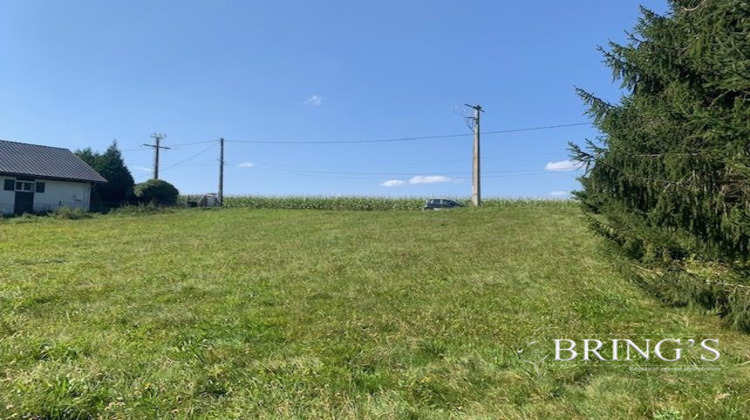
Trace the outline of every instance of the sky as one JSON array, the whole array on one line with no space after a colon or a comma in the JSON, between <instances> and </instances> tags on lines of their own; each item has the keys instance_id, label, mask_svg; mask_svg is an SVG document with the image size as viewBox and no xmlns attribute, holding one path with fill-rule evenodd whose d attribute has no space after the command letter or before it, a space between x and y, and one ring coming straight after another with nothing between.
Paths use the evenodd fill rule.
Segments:
<instances>
[{"instance_id":1,"label":"sky","mask_svg":"<svg viewBox=\"0 0 750 420\"><path fill-rule=\"evenodd\" d=\"M515 2L505 1L332 1L225 1L106 1L0 0L0 139L75 149L103 151L115 140L137 183L151 178L153 167L152 133L165 133L159 174L186 195L218 191L219 138L225 138L225 195L362 195L371 196L470 197L471 191L472 139L466 104L482 105L481 132L482 196L488 197L562 198L578 188L581 172L569 158L566 144L598 137L575 90L577 86L613 102L623 94L595 48L610 41L623 42L639 16L639 4L659 13L667 13L666 0L591 0Z\"/></svg>"}]
</instances>

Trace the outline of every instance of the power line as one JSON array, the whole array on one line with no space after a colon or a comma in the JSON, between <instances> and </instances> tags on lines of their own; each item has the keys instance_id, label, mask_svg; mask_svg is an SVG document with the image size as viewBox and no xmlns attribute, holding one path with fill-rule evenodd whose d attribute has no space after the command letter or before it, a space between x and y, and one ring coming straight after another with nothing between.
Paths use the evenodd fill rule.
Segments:
<instances>
[{"instance_id":1,"label":"power line","mask_svg":"<svg viewBox=\"0 0 750 420\"><path fill-rule=\"evenodd\" d=\"M380 176L411 176L415 175L415 172L353 172L331 171L310 170L302 169L290 169L268 166L255 166L255 168L280 172L299 173L333 174L342 175ZM451 171L447 172L443 171L429 171L430 174L435 175L465 175L471 172L465 171ZM518 169L514 170L506 170L488 171L483 173L489 174L512 173L528 172L528 169Z\"/></svg>"},{"instance_id":2,"label":"power line","mask_svg":"<svg viewBox=\"0 0 750 420\"><path fill-rule=\"evenodd\" d=\"M217 142L216 140L208 140L206 141L201 141L185 143L175 144L171 144L170 147L174 149L179 147L186 146L198 145L202 144L206 144L210 143ZM138 148L126 149L122 149L119 151L123 152L138 151L150 150L143 147ZM146 146L148 145L143 145Z\"/></svg>"},{"instance_id":3,"label":"power line","mask_svg":"<svg viewBox=\"0 0 750 420\"><path fill-rule=\"evenodd\" d=\"M337 141L277 141L255 140L226 140L227 142L240 143L263 144L343 144L404 142L437 139L455 138L472 136L473 133L465 133L461 134L452 134L428 136L423 136L407 137L387 139L363 140ZM522 128L501 130L486 131L479 133L483 135L504 134L520 132L548 130L553 129L589 125L593 124L589 122ZM217 139L173 144L169 147L176 148L183 146L189 146L213 143L218 143ZM120 152L143 151L149 150L148 148L141 147L129 149L121 149Z\"/></svg>"},{"instance_id":4,"label":"power line","mask_svg":"<svg viewBox=\"0 0 750 420\"><path fill-rule=\"evenodd\" d=\"M200 167L215 166L215 164L213 163L193 163L189 164L181 164L180 166L186 167L184 166L191 167Z\"/></svg>"},{"instance_id":5,"label":"power line","mask_svg":"<svg viewBox=\"0 0 750 420\"><path fill-rule=\"evenodd\" d=\"M172 165L162 170L163 171L165 171L171 169L175 167L183 164L207 152L217 145L216 144L214 140L213 142L214 144L210 145L208 148L204 149L201 151L190 157Z\"/></svg>"},{"instance_id":6,"label":"power line","mask_svg":"<svg viewBox=\"0 0 750 420\"><path fill-rule=\"evenodd\" d=\"M462 162L470 161L470 158L461 158L457 159L449 159L443 160L429 161L415 162L407 164L383 165L359 165L337 166L325 165L329 168L339 169L356 168L397 169L406 169L426 166L431 165L451 163Z\"/></svg>"},{"instance_id":7,"label":"power line","mask_svg":"<svg viewBox=\"0 0 750 420\"><path fill-rule=\"evenodd\" d=\"M313 171L287 171L270 168L265 168L259 167L258 170L263 170L280 173L284 173L288 175L321 178L333 178L340 179L341 175L336 173ZM491 179L517 177L534 176L548 174L556 174L555 172L547 171L530 171L515 173L503 173L495 175L494 174L502 171L487 172L491 175L483 175L484 178L493 178ZM371 174L352 174L347 176L348 178L365 179L373 179L382 180L385 175ZM463 172L458 175L463 175L455 178L460 179L471 177L471 173ZM432 175L449 175L446 173L429 173ZM409 176L414 176L414 173L406 175Z\"/></svg>"},{"instance_id":8,"label":"power line","mask_svg":"<svg viewBox=\"0 0 750 420\"><path fill-rule=\"evenodd\" d=\"M480 133L484 135L493 134L502 134L519 132L534 131L538 131L552 129L580 126L589 125L593 124L590 122L584 122L580 123L576 123L557 125L534 127L514 129L503 130L489 131Z\"/></svg>"},{"instance_id":9,"label":"power line","mask_svg":"<svg viewBox=\"0 0 750 420\"><path fill-rule=\"evenodd\" d=\"M265 144L294 144L298 145L313 144L362 144L385 143L407 142L436 139L460 138L462 137L477 136L481 134L490 135L546 130L587 125L591 125L590 121L580 123L540 126L501 130L495 130L482 132L477 129L474 133L470 133L406 137L386 139L366 140L330 141L275 141L253 140L225 140L234 143ZM414 173L395 172L377 173L368 173L288 169L259 166L258 169L314 177L339 177L343 175L360 178L371 178L387 176L413 176ZM209 146L199 152L164 169L161 171L169 170L182 165L213 149L219 142L215 140L198 141L172 144L171 147L176 147L209 144ZM540 175L551 173L547 171L523 172L523 170L487 171L484 177L491 178L499 178ZM154 177L158 179L158 152L160 148L169 149L158 142L166 136L154 133L155 145L144 145L155 149L156 153L154 172ZM427 162L396 166L405 169L421 165L428 165L432 163L442 163L463 161L467 159L454 159L437 162ZM465 175L465 172L443 172L436 175ZM121 151L136 151L149 150L142 148L135 149L125 149ZM523 161L517 159L505 158L496 160L517 161ZM363 167L383 167L371 165ZM362 168L359 164L357 167Z\"/></svg>"},{"instance_id":10,"label":"power line","mask_svg":"<svg viewBox=\"0 0 750 420\"><path fill-rule=\"evenodd\" d=\"M415 162L407 164L383 165L331 165L325 164L327 168L344 170L349 169L362 169L366 168L383 169L401 169L406 170L414 168L421 168L425 166L472 161L472 158L460 158L454 159ZM514 155L525 157L538 157L541 159L518 159L514 158L482 157L483 160L511 162L531 162L536 163L549 161L548 157L553 156L561 156L560 152L552 153L528 154ZM256 168L272 168L281 170L285 169L300 170L305 170L297 166L276 165L254 162ZM226 163L231 166L237 166L245 161L235 161ZM214 164L206 163L201 164L193 164L185 166L209 166ZM309 170L317 170L313 168Z\"/></svg>"},{"instance_id":11,"label":"power line","mask_svg":"<svg viewBox=\"0 0 750 420\"><path fill-rule=\"evenodd\" d=\"M454 135L445 135L429 136L411 137L387 139L369 140L334 141L275 141L253 140L226 140L227 142L238 143L263 144L296 144L300 145L309 144L359 144L376 143L399 142L416 141L420 140L435 139L453 138L470 136L472 134L456 134Z\"/></svg>"},{"instance_id":12,"label":"power line","mask_svg":"<svg viewBox=\"0 0 750 420\"><path fill-rule=\"evenodd\" d=\"M428 136L407 137L386 139L367 140L323 141L280 141L258 140L226 140L227 142L238 143L261 144L291 144L304 145L327 144L358 144L381 143L404 142L438 139L456 138L474 136L474 133L453 134ZM536 131L570 127L587 125L591 125L590 121L583 123L579 123L523 128L516 129L498 130L482 132L480 134L485 135L514 133L519 132Z\"/></svg>"},{"instance_id":13,"label":"power line","mask_svg":"<svg viewBox=\"0 0 750 420\"><path fill-rule=\"evenodd\" d=\"M426 136L418 136L386 139L364 140L326 141L298 141L300 140L286 141L256 140L226 140L226 142L239 143L262 144L357 144L399 142L404 142L437 139L457 138L473 136L473 133L464 133L460 134L453 134ZM504 134L520 132L537 131L580 126L593 125L589 121L580 123L542 126L513 129L487 131L481 132L482 135ZM171 144L170 148L177 148L183 146L189 146L213 143L219 143L216 139L183 143ZM120 150L121 152L140 151L150 150L141 146L140 148L124 149Z\"/></svg>"},{"instance_id":14,"label":"power line","mask_svg":"<svg viewBox=\"0 0 750 420\"><path fill-rule=\"evenodd\" d=\"M525 173L512 174L502 175L496 175L482 176L485 178L504 178L517 177L532 176L548 174L558 174L558 172L548 171L544 170L546 171L532 171Z\"/></svg>"},{"instance_id":15,"label":"power line","mask_svg":"<svg viewBox=\"0 0 750 420\"><path fill-rule=\"evenodd\" d=\"M216 140L207 140L203 141L200 141L192 142L177 144L173 144L172 147L187 146L203 144L212 143L218 143L218 141Z\"/></svg>"},{"instance_id":16,"label":"power line","mask_svg":"<svg viewBox=\"0 0 750 420\"><path fill-rule=\"evenodd\" d=\"M459 159L454 159L434 161L415 162L408 164L382 165L329 165L325 165L326 168L338 170L357 169L373 168L374 169L401 169L405 170L413 168L419 168L432 165L470 161L470 158L463 158ZM254 162L255 167L263 167L268 168L272 167L276 169L291 169L298 170L305 169L298 166L275 165L266 163L266 164ZM240 161L230 162L229 165L235 166L244 163ZM316 170L314 167L310 170Z\"/></svg>"}]
</instances>

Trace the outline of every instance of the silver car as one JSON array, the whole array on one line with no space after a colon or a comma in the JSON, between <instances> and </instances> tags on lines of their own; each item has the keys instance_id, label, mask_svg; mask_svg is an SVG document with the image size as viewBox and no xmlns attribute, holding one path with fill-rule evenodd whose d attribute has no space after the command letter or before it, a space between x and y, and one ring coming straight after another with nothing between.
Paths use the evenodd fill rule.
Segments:
<instances>
[{"instance_id":1,"label":"silver car","mask_svg":"<svg viewBox=\"0 0 750 420\"><path fill-rule=\"evenodd\" d=\"M428 199L425 203L422 210L437 210L454 208L459 207L464 207L463 205L455 201L447 199Z\"/></svg>"}]
</instances>

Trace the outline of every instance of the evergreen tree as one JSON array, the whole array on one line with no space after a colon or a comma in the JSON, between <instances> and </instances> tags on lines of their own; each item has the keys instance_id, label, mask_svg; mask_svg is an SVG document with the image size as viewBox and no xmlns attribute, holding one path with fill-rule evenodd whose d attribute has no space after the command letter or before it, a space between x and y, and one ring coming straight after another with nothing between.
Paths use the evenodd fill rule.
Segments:
<instances>
[{"instance_id":1,"label":"evergreen tree","mask_svg":"<svg viewBox=\"0 0 750 420\"><path fill-rule=\"evenodd\" d=\"M719 306L727 313L737 309L738 295L725 287L701 286L722 284L732 277L736 283L746 281L750 267L750 4L746 0L670 0L670 13L662 17L642 7L642 16L627 45L610 43L608 49L601 49L607 65L626 93L618 104L609 103L587 92L578 90L602 135L598 142L588 141L586 149L572 144L574 157L586 163L588 171L581 179L583 190L576 193L597 232L609 239L628 256L660 273L661 294L700 300L710 306ZM707 282L705 278L692 281L697 263L710 276L722 278ZM750 318L735 313L735 322L750 328Z\"/></svg>"},{"instance_id":2,"label":"evergreen tree","mask_svg":"<svg viewBox=\"0 0 750 420\"><path fill-rule=\"evenodd\" d=\"M82 150L76 151L77 155L105 178L109 182L101 184L96 184L92 191L95 206L99 206L107 208L117 207L132 201L134 197L134 190L135 182L122 157L121 153L117 147L116 141L114 141L103 154L97 153L88 148Z\"/></svg>"}]
</instances>

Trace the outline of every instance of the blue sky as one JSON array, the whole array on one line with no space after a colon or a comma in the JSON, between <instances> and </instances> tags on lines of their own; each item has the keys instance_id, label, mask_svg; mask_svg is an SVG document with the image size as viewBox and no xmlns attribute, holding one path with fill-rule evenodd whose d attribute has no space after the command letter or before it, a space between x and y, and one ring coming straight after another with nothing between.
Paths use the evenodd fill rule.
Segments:
<instances>
[{"instance_id":1,"label":"blue sky","mask_svg":"<svg viewBox=\"0 0 750 420\"><path fill-rule=\"evenodd\" d=\"M595 48L609 40L622 41L637 20L639 3L663 14L667 1L593 0L516 2L450 1L142 1L0 1L0 139L77 149L87 147L102 151L116 139L136 182L148 180L153 162L153 150L143 146L154 132L166 133L161 162L161 178L173 183L185 194L217 191L218 137L226 138L225 194L443 196L466 197L470 196L472 138L461 114L463 103L483 105L482 131L499 131L589 122L573 87L578 86L615 101L621 94ZM577 188L577 171L566 171L567 141L581 142L598 134L589 124L545 130L487 134L482 137L483 196L488 197L559 197ZM380 143L323 143L450 135L466 136Z\"/></svg>"}]
</instances>

